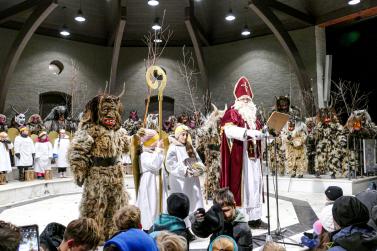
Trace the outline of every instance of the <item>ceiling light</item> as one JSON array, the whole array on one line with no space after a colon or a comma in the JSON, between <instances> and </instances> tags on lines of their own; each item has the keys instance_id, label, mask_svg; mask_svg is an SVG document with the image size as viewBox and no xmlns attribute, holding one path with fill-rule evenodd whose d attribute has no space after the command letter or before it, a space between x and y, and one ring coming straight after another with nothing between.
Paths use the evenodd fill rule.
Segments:
<instances>
[{"instance_id":1,"label":"ceiling light","mask_svg":"<svg viewBox=\"0 0 377 251\"><path fill-rule=\"evenodd\" d=\"M156 18L152 26L152 29L155 30L160 30L161 29L161 25L159 23L159 18Z\"/></svg>"},{"instance_id":2,"label":"ceiling light","mask_svg":"<svg viewBox=\"0 0 377 251\"><path fill-rule=\"evenodd\" d=\"M360 0L349 0L348 3L350 5L355 5L360 3Z\"/></svg>"},{"instance_id":3,"label":"ceiling light","mask_svg":"<svg viewBox=\"0 0 377 251\"><path fill-rule=\"evenodd\" d=\"M155 43L162 43L162 39L156 38L153 40Z\"/></svg>"},{"instance_id":4,"label":"ceiling light","mask_svg":"<svg viewBox=\"0 0 377 251\"><path fill-rule=\"evenodd\" d=\"M159 1L157 0L148 0L148 5L152 6L156 6L159 5Z\"/></svg>"},{"instance_id":5,"label":"ceiling light","mask_svg":"<svg viewBox=\"0 0 377 251\"><path fill-rule=\"evenodd\" d=\"M78 22L82 22L86 21L86 18L85 18L81 9L79 9L77 14L75 18L74 19Z\"/></svg>"},{"instance_id":6,"label":"ceiling light","mask_svg":"<svg viewBox=\"0 0 377 251\"><path fill-rule=\"evenodd\" d=\"M241 35L244 36L248 36L252 33L251 32L247 25L245 25L241 32Z\"/></svg>"},{"instance_id":7,"label":"ceiling light","mask_svg":"<svg viewBox=\"0 0 377 251\"><path fill-rule=\"evenodd\" d=\"M232 12L232 9L229 9L229 11L226 16L225 19L228 21L232 21L236 19L236 18Z\"/></svg>"},{"instance_id":8,"label":"ceiling light","mask_svg":"<svg viewBox=\"0 0 377 251\"><path fill-rule=\"evenodd\" d=\"M61 30L60 33L62 36L66 36L65 37L70 35L70 33L66 25L63 25Z\"/></svg>"}]
</instances>

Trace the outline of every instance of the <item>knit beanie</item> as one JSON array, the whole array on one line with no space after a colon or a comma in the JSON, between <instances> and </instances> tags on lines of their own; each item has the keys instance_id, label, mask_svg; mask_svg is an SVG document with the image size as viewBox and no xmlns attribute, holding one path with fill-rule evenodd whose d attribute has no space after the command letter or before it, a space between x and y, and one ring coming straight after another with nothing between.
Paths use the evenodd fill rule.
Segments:
<instances>
[{"instance_id":1,"label":"knit beanie","mask_svg":"<svg viewBox=\"0 0 377 251\"><path fill-rule=\"evenodd\" d=\"M343 196L343 192L342 188L341 188L337 186L330 186L325 190L325 194L330 201L334 201L338 198L342 196Z\"/></svg>"},{"instance_id":2,"label":"knit beanie","mask_svg":"<svg viewBox=\"0 0 377 251\"><path fill-rule=\"evenodd\" d=\"M175 130L175 134L174 135L177 140L178 138L181 134L182 133L186 131L187 133L189 130L189 129L186 125L182 124L181 124L177 126Z\"/></svg>"},{"instance_id":3,"label":"knit beanie","mask_svg":"<svg viewBox=\"0 0 377 251\"><path fill-rule=\"evenodd\" d=\"M170 215L183 219L184 219L188 216L190 207L190 204L188 196L182 193L172 193L167 199L167 210L169 214Z\"/></svg>"},{"instance_id":4,"label":"knit beanie","mask_svg":"<svg viewBox=\"0 0 377 251\"><path fill-rule=\"evenodd\" d=\"M332 211L333 205L328 205L322 210L319 216L319 220L321 223L323 227L327 232L331 232L335 231L335 229L333 217Z\"/></svg>"},{"instance_id":5,"label":"knit beanie","mask_svg":"<svg viewBox=\"0 0 377 251\"><path fill-rule=\"evenodd\" d=\"M141 137L141 141L145 147L149 147L152 148L156 147L159 139L159 133L158 135L157 131L150 129L144 129L144 133L146 133Z\"/></svg>"},{"instance_id":6,"label":"knit beanie","mask_svg":"<svg viewBox=\"0 0 377 251\"><path fill-rule=\"evenodd\" d=\"M362 225L367 223L369 219L369 213L367 207L361 203L358 199L352 196L342 196L335 201L333 205L332 211L334 220L341 228L346 227L352 225Z\"/></svg>"}]
</instances>

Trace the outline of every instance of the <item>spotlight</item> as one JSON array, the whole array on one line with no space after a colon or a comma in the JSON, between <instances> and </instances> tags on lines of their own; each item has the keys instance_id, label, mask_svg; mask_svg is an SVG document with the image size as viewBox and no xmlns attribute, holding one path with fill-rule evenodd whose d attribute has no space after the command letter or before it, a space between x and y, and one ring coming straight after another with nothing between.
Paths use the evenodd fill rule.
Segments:
<instances>
[{"instance_id":1,"label":"spotlight","mask_svg":"<svg viewBox=\"0 0 377 251\"><path fill-rule=\"evenodd\" d=\"M236 19L236 18L232 12L232 9L229 9L229 11L226 16L225 19L228 21L232 21Z\"/></svg>"},{"instance_id":2,"label":"spotlight","mask_svg":"<svg viewBox=\"0 0 377 251\"><path fill-rule=\"evenodd\" d=\"M350 5L355 5L360 3L360 0L349 0L348 3Z\"/></svg>"},{"instance_id":3,"label":"spotlight","mask_svg":"<svg viewBox=\"0 0 377 251\"><path fill-rule=\"evenodd\" d=\"M152 26L152 29L155 30L160 30L161 29L161 25L159 23L159 18L156 18Z\"/></svg>"},{"instance_id":4,"label":"spotlight","mask_svg":"<svg viewBox=\"0 0 377 251\"><path fill-rule=\"evenodd\" d=\"M148 5L152 6L156 6L159 5L159 1L157 0L148 0Z\"/></svg>"},{"instance_id":5,"label":"spotlight","mask_svg":"<svg viewBox=\"0 0 377 251\"><path fill-rule=\"evenodd\" d=\"M162 43L162 39L156 38L153 40L155 43Z\"/></svg>"},{"instance_id":6,"label":"spotlight","mask_svg":"<svg viewBox=\"0 0 377 251\"><path fill-rule=\"evenodd\" d=\"M79 9L77 14L74 19L78 22L82 22L86 21L86 18L85 18L81 9Z\"/></svg>"},{"instance_id":7,"label":"spotlight","mask_svg":"<svg viewBox=\"0 0 377 251\"><path fill-rule=\"evenodd\" d=\"M241 32L241 35L244 36L248 36L252 33L251 32L247 25L245 25Z\"/></svg>"},{"instance_id":8,"label":"spotlight","mask_svg":"<svg viewBox=\"0 0 377 251\"><path fill-rule=\"evenodd\" d=\"M70 33L66 25L63 25L61 30L60 33L62 36L66 37L70 35Z\"/></svg>"}]
</instances>

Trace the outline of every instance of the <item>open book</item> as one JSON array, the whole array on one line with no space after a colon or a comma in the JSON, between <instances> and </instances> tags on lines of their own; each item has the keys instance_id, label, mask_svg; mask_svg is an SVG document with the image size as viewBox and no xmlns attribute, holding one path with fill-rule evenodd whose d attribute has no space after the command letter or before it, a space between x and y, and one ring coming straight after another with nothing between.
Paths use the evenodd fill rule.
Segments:
<instances>
[{"instance_id":1,"label":"open book","mask_svg":"<svg viewBox=\"0 0 377 251\"><path fill-rule=\"evenodd\" d=\"M276 134L280 133L280 132L288 121L289 119L289 115L287 114L275 111L270 115L270 116L267 121L267 125L269 129L274 131Z\"/></svg>"}]
</instances>

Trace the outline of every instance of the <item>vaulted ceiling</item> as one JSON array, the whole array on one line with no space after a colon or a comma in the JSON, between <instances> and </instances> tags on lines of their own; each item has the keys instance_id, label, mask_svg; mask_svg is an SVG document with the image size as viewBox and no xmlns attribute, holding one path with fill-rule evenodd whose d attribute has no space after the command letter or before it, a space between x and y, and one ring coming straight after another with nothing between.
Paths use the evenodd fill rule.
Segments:
<instances>
[{"instance_id":1,"label":"vaulted ceiling","mask_svg":"<svg viewBox=\"0 0 377 251\"><path fill-rule=\"evenodd\" d=\"M58 0L59 7L54 10L44 21L35 33L39 34L107 46L112 46L114 39L114 35L121 13L122 5L126 10L126 24L122 40L122 46L144 46L143 39L144 35L151 31L151 25L156 17L162 17L165 10L165 24L175 33L167 45L171 46L192 45L191 40L185 24L186 13L185 8L191 6L197 23L195 28L199 30L203 41L207 41L204 45L212 45L244 39L240 33L246 23L252 31L251 37L271 34L270 30L264 23L248 6L250 0L161 0L158 6L152 7L147 4L147 0L81 0L82 9L87 21L82 23L75 22L74 17L80 7L80 0ZM283 22L285 29L292 30L306 27L355 13L361 9L366 9L377 6L377 0L364 0L357 6L349 6L346 0L264 0L273 3L284 4L271 7L279 19ZM7 17L7 13L18 5L25 4L35 5L40 1L34 0L0 0L0 27L20 30L32 12L32 8ZM67 38L62 38L59 32L64 23L71 31L71 36ZM230 7L236 16L236 20L228 23L224 18ZM292 8L300 13L294 17L296 12L292 12ZM300 15L308 19L299 19Z\"/></svg>"}]
</instances>

